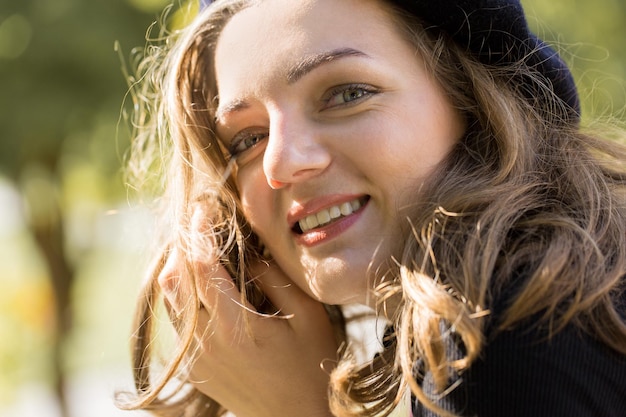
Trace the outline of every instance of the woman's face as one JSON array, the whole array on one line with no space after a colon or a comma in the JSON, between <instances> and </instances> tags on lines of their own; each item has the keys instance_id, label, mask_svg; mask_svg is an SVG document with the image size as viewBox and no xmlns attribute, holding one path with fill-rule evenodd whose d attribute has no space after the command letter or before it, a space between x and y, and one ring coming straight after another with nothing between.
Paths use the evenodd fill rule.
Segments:
<instances>
[{"instance_id":1,"label":"woman's face","mask_svg":"<svg viewBox=\"0 0 626 417\"><path fill-rule=\"evenodd\" d=\"M371 304L372 272L382 262L399 253L402 244L400 232L409 225L403 212L420 198L419 188L459 139L465 129L462 120L428 72L414 49L394 28L394 22L377 0L266 0L235 15L223 30L216 49L216 69L219 98L217 129L219 137L237 158L237 180L245 215L281 267L295 283L315 298L330 304L357 302Z\"/></svg>"}]
</instances>

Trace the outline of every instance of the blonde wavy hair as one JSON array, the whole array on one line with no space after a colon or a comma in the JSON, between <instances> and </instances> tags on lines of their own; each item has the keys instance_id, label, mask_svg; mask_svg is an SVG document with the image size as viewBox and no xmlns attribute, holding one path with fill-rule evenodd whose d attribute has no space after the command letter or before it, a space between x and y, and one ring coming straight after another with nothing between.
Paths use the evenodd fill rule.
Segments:
<instances>
[{"instance_id":1,"label":"blonde wavy hair","mask_svg":"<svg viewBox=\"0 0 626 417\"><path fill-rule=\"evenodd\" d=\"M403 257L391 260L380 274L381 287L376 288L382 308L388 298L400 299L399 308L387 318L394 326L382 352L366 364L356 364L347 348L331 376L329 395L332 412L338 416L373 416L389 414L408 388L419 401L444 416L452 415L436 405L415 380L415 363L424 363L421 371L430 373L439 392L447 390L451 373L464 371L478 358L488 338L533 317L553 335L571 323L617 351L626 354L626 326L619 312L626 272L626 150L618 141L625 139L623 130L612 131L613 141L586 132L571 120L571 111L553 92L546 78L522 62L496 67L486 66L462 50L444 34L425 27L415 18L389 5L389 14L467 121L467 133L429 181L424 199L408 210ZM136 392L118 400L122 408L151 410L155 415L222 416L228 411L185 383L185 370L193 353L193 336L199 301L193 297L177 322L178 342L165 361L160 361L154 349L155 329L161 321L156 311L161 296L157 279L172 248L186 255L181 280L195 294L191 254L200 249L190 220L199 205L212 216L206 236L219 251L217 255L238 283L242 296L263 312L272 312L260 291L246 277L250 260L258 259L263 249L241 213L237 189L232 179L236 172L213 130L217 97L213 56L220 32L232 16L256 0L219 0L204 11L185 29L165 35L145 49L130 83L136 111L132 119L136 132L128 168L138 184L148 181L160 197L161 242L138 304L133 346ZM460 358L445 357L444 338L452 331L458 336L466 354ZM329 305L327 309L336 326L338 341L346 341L344 319L339 307Z\"/></svg>"}]
</instances>

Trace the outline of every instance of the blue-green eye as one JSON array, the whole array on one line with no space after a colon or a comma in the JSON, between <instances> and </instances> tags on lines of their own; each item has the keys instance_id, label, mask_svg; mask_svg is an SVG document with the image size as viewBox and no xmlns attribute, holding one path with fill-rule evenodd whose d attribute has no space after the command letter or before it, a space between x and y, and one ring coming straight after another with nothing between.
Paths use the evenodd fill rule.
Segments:
<instances>
[{"instance_id":1,"label":"blue-green eye","mask_svg":"<svg viewBox=\"0 0 626 417\"><path fill-rule=\"evenodd\" d=\"M252 148L268 137L268 133L266 131L260 132L248 132L244 131L236 135L233 139L229 149L230 154L235 157L244 152Z\"/></svg>"},{"instance_id":2,"label":"blue-green eye","mask_svg":"<svg viewBox=\"0 0 626 417\"><path fill-rule=\"evenodd\" d=\"M359 99L368 93L364 90L359 88L355 88L353 89L347 90L343 92L342 97L342 98L344 102L348 102Z\"/></svg>"},{"instance_id":3,"label":"blue-green eye","mask_svg":"<svg viewBox=\"0 0 626 417\"><path fill-rule=\"evenodd\" d=\"M329 108L332 107L346 105L368 98L377 92L374 88L368 85L360 84L350 84L339 86L331 90L327 95L325 101L325 107Z\"/></svg>"}]
</instances>

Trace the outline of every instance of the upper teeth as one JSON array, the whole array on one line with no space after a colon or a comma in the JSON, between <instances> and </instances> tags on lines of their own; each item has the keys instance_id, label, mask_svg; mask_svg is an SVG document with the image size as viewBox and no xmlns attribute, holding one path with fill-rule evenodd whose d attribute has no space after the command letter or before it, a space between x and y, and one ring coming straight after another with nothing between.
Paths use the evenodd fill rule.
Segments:
<instances>
[{"instance_id":1,"label":"upper teeth","mask_svg":"<svg viewBox=\"0 0 626 417\"><path fill-rule=\"evenodd\" d=\"M358 198L352 201L343 203L339 205L330 207L308 216L302 219L298 222L300 228L302 232L306 232L317 227L324 225L342 216L348 216L361 207L361 203Z\"/></svg>"}]
</instances>

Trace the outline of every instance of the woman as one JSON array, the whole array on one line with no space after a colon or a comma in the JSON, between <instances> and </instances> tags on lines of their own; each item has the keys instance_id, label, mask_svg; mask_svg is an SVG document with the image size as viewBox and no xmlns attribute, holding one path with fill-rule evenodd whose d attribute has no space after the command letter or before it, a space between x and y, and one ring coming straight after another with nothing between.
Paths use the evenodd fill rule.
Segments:
<instances>
[{"instance_id":1,"label":"woman","mask_svg":"<svg viewBox=\"0 0 626 417\"><path fill-rule=\"evenodd\" d=\"M140 302L134 346L137 395L126 407L153 410L156 415L219 416L229 410L239 417L388 415L409 391L413 416L619 416L626 407L626 337L624 283L626 264L625 148L583 131L576 91L570 73L558 56L528 31L519 1L225 0L208 5L189 26L147 57L139 69L136 162L154 170L150 152L158 149L164 161L163 242ZM380 352L364 364L353 360L354 345L346 333L342 307L357 303L372 307L380 321L389 323ZM155 307L161 294L178 335L173 351L155 377L154 327L158 319Z\"/></svg>"}]
</instances>

